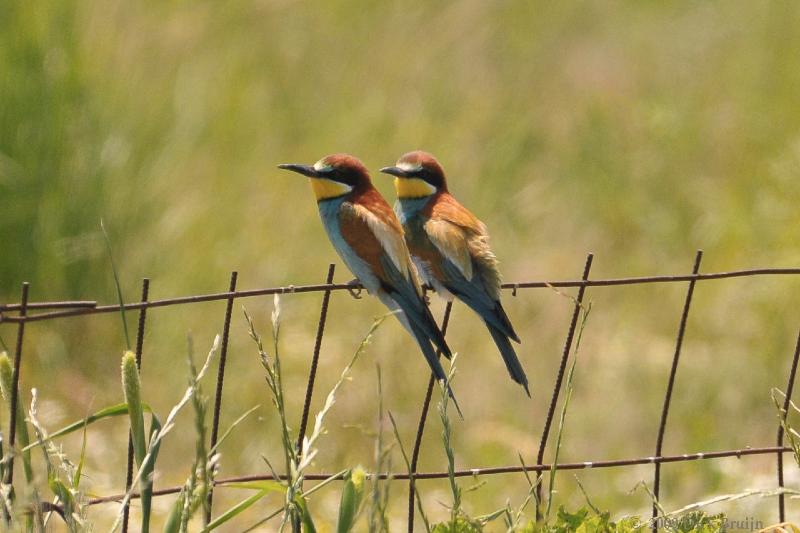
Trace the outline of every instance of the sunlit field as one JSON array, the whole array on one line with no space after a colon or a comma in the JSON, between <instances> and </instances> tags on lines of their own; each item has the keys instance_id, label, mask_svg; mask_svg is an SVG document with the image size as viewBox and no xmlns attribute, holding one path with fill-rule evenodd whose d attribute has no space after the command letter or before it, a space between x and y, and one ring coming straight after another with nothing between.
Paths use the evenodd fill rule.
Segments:
<instances>
[{"instance_id":1,"label":"sunlit field","mask_svg":"<svg viewBox=\"0 0 800 533\"><path fill-rule=\"evenodd\" d=\"M5 2L0 19L0 303L18 302L22 282L29 280L31 301L85 299L114 304L118 296L100 221L105 222L125 301L138 301L142 277L151 278L151 299L226 291L231 270L239 273L238 289L323 283L331 262L341 283L353 279L326 239L307 180L275 168L280 162L312 163L328 153L349 152L364 160L380 193L393 202L392 181L377 171L411 149L427 149L442 161L452 193L487 224L506 281L580 279L587 253L595 253L591 278L690 274L696 250L704 250L701 272L800 266L800 4L792 3L460 2L374 3L338 1L129 2L84 0L53 3ZM785 389L800 322L800 276L772 276L698 282L686 331L663 451L665 455L774 445L779 420L770 389ZM652 456L687 283L588 288L591 311L584 327L559 459L562 463ZM504 292L504 305L523 342L518 351L531 382L532 400L509 378L488 332L470 309L455 303L446 338L459 354L455 384L464 420L451 413L456 468L533 464L573 308L574 289L535 288ZM109 313L28 324L19 386L26 407L36 386L40 421L51 431L123 399L119 363L126 345L119 314ZM405 449L412 445L430 371L414 342L392 317L381 326L339 390L310 472L334 472L359 465L372 471L378 418L377 365L381 367L384 407L393 413ZM245 306L271 352L271 295L238 300L234 306L221 418L223 428L256 404L261 407L235 428L220 450L219 477L269 473L262 455L282 469L280 425L241 306ZM222 328L226 301L152 309L148 314L141 375L142 397L163 419L188 385L187 334L191 332L198 366ZM663 465L661 503L667 512L717 495L778 486L774 454ZM331 296L312 409L316 413L383 306L373 298L335 291ZM284 294L279 341L289 426L297 431L323 294ZM83 487L90 496L124 493L129 420L121 417L89 425ZM638 482L653 483L653 465L578 471L576 475L594 505L616 516L649 515L652 500ZM194 417L188 407L161 446L154 488L183 485L195 453ZM464 508L474 516L523 502L529 485L521 473L480 478L487 483L464 495ZM419 471L446 470L436 393L422 445ZM711 506L707 511L777 523L776 498L752 498ZM449 484L444 480L417 482L427 512L433 522L448 519ZM342 484L334 483L312 495L312 512L320 523L335 525ZM573 472L559 472L553 504L573 509L587 504ZM221 529L238 532L281 506L281 496L270 494ZM393 530L405 530L408 483L392 483L387 514ZM118 504L90 507L87 517L104 531L116 518ZM247 496L239 489L216 490L215 514ZM175 499L171 495L153 500L153 524L160 527ZM81 455L81 431L58 441L74 461ZM16 325L0 322L0 336L11 355L16 341ZM787 453L786 486L800 489L800 470ZM390 452L393 471L406 471L398 446ZM445 305L433 296L432 312L440 320ZM787 516L796 519L800 504L788 499ZM213 399L213 379L205 378L203 392ZM544 461L553 461L555 428ZM394 440L390 423L384 419L384 438ZM137 313L128 313L128 327L135 332Z\"/></svg>"}]
</instances>

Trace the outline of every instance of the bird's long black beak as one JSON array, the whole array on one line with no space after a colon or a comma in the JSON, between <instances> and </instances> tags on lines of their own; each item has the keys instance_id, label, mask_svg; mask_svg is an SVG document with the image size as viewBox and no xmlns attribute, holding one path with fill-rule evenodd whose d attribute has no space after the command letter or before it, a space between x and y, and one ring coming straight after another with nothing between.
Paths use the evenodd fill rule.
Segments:
<instances>
[{"instance_id":1,"label":"bird's long black beak","mask_svg":"<svg viewBox=\"0 0 800 533\"><path fill-rule=\"evenodd\" d=\"M383 173L393 175L397 177L408 177L412 174L398 167L394 166L380 168L380 172Z\"/></svg>"},{"instance_id":2,"label":"bird's long black beak","mask_svg":"<svg viewBox=\"0 0 800 533\"><path fill-rule=\"evenodd\" d=\"M278 168L292 171L303 175L309 177L313 178L319 176L319 174L315 168L311 165L293 164L279 164Z\"/></svg>"}]
</instances>

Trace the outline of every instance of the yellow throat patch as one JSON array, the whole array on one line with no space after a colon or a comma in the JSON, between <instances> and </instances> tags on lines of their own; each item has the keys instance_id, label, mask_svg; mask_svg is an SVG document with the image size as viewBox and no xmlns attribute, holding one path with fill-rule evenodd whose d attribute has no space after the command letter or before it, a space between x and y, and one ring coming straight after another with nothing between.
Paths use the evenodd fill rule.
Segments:
<instances>
[{"instance_id":1,"label":"yellow throat patch","mask_svg":"<svg viewBox=\"0 0 800 533\"><path fill-rule=\"evenodd\" d=\"M310 182L312 189L317 201L343 196L351 191L352 187L346 184L323 178L310 178Z\"/></svg>"},{"instance_id":2,"label":"yellow throat patch","mask_svg":"<svg viewBox=\"0 0 800 533\"><path fill-rule=\"evenodd\" d=\"M435 193L437 190L434 186L419 178L395 178L394 183L398 198L416 198L429 196Z\"/></svg>"}]
</instances>

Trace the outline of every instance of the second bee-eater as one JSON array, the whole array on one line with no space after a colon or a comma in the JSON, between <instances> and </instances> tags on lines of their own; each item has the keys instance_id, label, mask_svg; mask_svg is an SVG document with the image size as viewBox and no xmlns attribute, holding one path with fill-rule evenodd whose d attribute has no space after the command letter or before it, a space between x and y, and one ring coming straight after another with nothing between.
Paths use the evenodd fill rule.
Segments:
<instances>
[{"instance_id":1,"label":"second bee-eater","mask_svg":"<svg viewBox=\"0 0 800 533\"><path fill-rule=\"evenodd\" d=\"M278 167L309 177L323 224L330 240L338 254L367 291L376 296L390 309L397 312L398 319L416 340L437 380L446 380L446 375L433 346L450 359L451 352L425 301L403 234L403 229L391 207L374 187L365 166L355 157L345 154L333 154L325 157L313 165L282 164Z\"/></svg>"},{"instance_id":2,"label":"second bee-eater","mask_svg":"<svg viewBox=\"0 0 800 533\"><path fill-rule=\"evenodd\" d=\"M501 279L496 258L489 246L486 226L449 193L443 168L433 156L425 152L415 151L403 155L394 166L380 169L385 173L395 176L395 186L398 198L395 209L404 229L406 241L421 277L441 296L450 301L455 296L475 311L485 323L498 349L513 380L523 386L530 397L527 377L510 340L520 343L519 339L500 301Z\"/></svg>"}]
</instances>

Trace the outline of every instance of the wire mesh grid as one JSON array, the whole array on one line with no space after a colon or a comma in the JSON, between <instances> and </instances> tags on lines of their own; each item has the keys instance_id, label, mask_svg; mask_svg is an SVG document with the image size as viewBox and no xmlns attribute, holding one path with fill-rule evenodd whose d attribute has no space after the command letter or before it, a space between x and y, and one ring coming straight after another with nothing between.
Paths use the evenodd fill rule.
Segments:
<instances>
[{"instance_id":1,"label":"wire mesh grid","mask_svg":"<svg viewBox=\"0 0 800 533\"><path fill-rule=\"evenodd\" d=\"M778 486L784 487L783 454L793 450L784 444L784 424L778 423L776 445L693 453L663 455L663 447L669 411L694 290L698 282L735 278L766 276L800 276L800 268L768 268L706 273L699 273L703 252L698 250L691 274L597 279L589 279L594 254L587 255L581 280L506 282L502 287L516 295L519 289L546 288L578 288L539 443L536 464L472 468L454 471L457 477L533 472L540 476L551 469L568 470L619 467L653 464L653 493L657 501L660 495L662 464L669 463L775 454ZM653 456L622 459L545 464L545 453L555 411L563 386L564 375L572 350L581 309L587 288L650 284L655 283L688 283L674 345L674 352L665 390ZM155 300L149 300L149 279L143 279L140 301L121 305L101 305L91 300L38 302L29 301L30 284L23 282L19 303L0 304L0 323L16 324L17 333L13 359L13 383L8 434L9 447L13 449L16 437L16 420L20 373L26 323L79 316L135 310L139 311L135 353L137 364L141 367L148 310L161 307L225 300L226 306L216 384L209 450L213 448L218 437L232 308L235 300L265 295L321 292L323 296L299 427L298 442L305 436L332 291L361 290L358 285L333 283L336 265L330 264L324 284L314 285L286 286L237 291L237 272L231 273L228 291ZM418 471L418 461L435 379L431 375L421 406L409 472L382 472L370 474L381 479L404 480L408 482L408 531L413 532L415 519L414 496L417 480L448 478L447 471ZM793 391L800 353L799 331L786 384L782 416L785 423ZM237 482L274 479L273 475L259 474L216 479L214 486ZM126 491L131 488L133 462L132 446L129 440L126 470ZM123 501L124 493L92 498L89 505ZM333 472L307 473L303 479L320 481L337 477ZM179 493L181 486L154 489L153 496ZM785 522L784 494L778 496L778 521ZM12 453L6 473L5 483L13 484L14 458ZM452 303L447 303L441 328L446 334ZM123 514L123 532L128 530L128 505ZM658 518L659 510L654 502L652 513L654 519ZM657 520L652 520L652 531L657 531ZM540 496L540 482L537 487Z\"/></svg>"}]
</instances>

